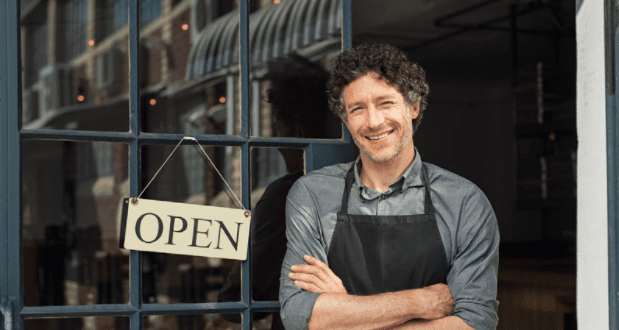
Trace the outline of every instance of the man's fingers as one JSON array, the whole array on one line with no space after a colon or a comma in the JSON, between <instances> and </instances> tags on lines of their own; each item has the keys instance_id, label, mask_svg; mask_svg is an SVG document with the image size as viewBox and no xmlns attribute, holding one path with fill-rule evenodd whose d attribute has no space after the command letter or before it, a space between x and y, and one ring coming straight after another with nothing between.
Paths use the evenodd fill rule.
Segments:
<instances>
[{"instance_id":1,"label":"man's fingers","mask_svg":"<svg viewBox=\"0 0 619 330\"><path fill-rule=\"evenodd\" d=\"M336 276L326 264L318 259L308 255L304 255L304 260L309 264L301 264L290 266L291 273L288 274L289 278L300 283L295 282L295 285L308 291L313 292L333 292L348 293L340 278Z\"/></svg>"},{"instance_id":2,"label":"man's fingers","mask_svg":"<svg viewBox=\"0 0 619 330\"><path fill-rule=\"evenodd\" d=\"M292 273L292 272L288 274L289 278L296 281L300 281L310 283L315 285L319 285L322 282L316 275L304 273Z\"/></svg>"},{"instance_id":3,"label":"man's fingers","mask_svg":"<svg viewBox=\"0 0 619 330\"><path fill-rule=\"evenodd\" d=\"M295 273L301 273L312 274L324 281L327 281L330 277L330 276L329 272L320 267L315 265L311 265L299 264L300 265L295 265L290 269Z\"/></svg>"},{"instance_id":4,"label":"man's fingers","mask_svg":"<svg viewBox=\"0 0 619 330\"><path fill-rule=\"evenodd\" d=\"M315 293L316 292L321 292L319 288L315 285L311 283L306 282L297 280L298 281L294 281L294 285L309 292Z\"/></svg>"},{"instance_id":5,"label":"man's fingers","mask_svg":"<svg viewBox=\"0 0 619 330\"><path fill-rule=\"evenodd\" d=\"M314 257L308 255L304 255L304 260L310 264L315 266L319 268L325 272L327 276L331 278L332 280L336 280L339 283L341 283L341 279L336 275L333 272L325 263Z\"/></svg>"}]
</instances>

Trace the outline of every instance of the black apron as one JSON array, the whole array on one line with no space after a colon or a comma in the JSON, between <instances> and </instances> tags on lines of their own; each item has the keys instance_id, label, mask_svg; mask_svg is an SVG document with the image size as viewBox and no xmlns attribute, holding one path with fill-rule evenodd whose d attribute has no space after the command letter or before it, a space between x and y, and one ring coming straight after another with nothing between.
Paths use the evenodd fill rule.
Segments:
<instances>
[{"instance_id":1,"label":"black apron","mask_svg":"<svg viewBox=\"0 0 619 330\"><path fill-rule=\"evenodd\" d=\"M426 166L422 165L422 180L425 187L424 214L410 215L381 216L348 214L348 201L354 178L354 162L346 177L341 209L337 216L337 221L328 252L329 267L339 277L350 294L366 295L420 288L439 283L446 283L449 266L435 218L435 211L430 197L429 182Z\"/></svg>"}]
</instances>

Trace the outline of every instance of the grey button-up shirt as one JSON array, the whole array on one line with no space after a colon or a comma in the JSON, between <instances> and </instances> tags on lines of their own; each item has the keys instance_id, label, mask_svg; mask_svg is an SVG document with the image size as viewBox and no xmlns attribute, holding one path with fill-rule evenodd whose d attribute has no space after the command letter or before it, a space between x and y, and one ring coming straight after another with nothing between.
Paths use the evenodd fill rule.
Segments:
<instances>
[{"instance_id":1,"label":"grey button-up shirt","mask_svg":"<svg viewBox=\"0 0 619 330\"><path fill-rule=\"evenodd\" d=\"M436 220L450 269L447 278L447 284L454 299L453 313L477 330L496 330L498 302L496 298L497 288L499 233L495 215L489 202L481 190L468 180L432 164L425 163L429 176L431 197L436 213ZM309 254L328 264L327 255L341 205L345 176L352 163L330 166L311 172L297 180L287 196L286 215L287 250L283 263L280 278L280 289L281 317L286 329L306 329L314 304L320 293L311 293L297 287L287 276L292 265L304 263L303 254ZM356 160L355 180L349 198L349 213L372 215L422 214L424 210L424 189L421 176L422 161L418 151L413 162L400 179L390 186L388 191L384 193L363 186L358 173L360 158Z\"/></svg>"}]
</instances>

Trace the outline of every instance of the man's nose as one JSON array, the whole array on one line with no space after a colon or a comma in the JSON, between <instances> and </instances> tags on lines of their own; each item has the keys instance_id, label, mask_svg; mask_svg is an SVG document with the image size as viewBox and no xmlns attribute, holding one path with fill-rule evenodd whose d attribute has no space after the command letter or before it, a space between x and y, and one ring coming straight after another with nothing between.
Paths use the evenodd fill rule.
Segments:
<instances>
[{"instance_id":1,"label":"man's nose","mask_svg":"<svg viewBox=\"0 0 619 330\"><path fill-rule=\"evenodd\" d=\"M384 121L383 113L373 106L370 106L368 110L367 125L369 127L377 127L381 125Z\"/></svg>"}]
</instances>

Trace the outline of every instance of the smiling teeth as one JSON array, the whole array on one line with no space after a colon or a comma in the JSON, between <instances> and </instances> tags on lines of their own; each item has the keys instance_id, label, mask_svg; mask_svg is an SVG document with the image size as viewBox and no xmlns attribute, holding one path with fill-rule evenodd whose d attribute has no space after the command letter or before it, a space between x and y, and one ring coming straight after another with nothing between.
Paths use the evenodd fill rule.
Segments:
<instances>
[{"instance_id":1,"label":"smiling teeth","mask_svg":"<svg viewBox=\"0 0 619 330\"><path fill-rule=\"evenodd\" d=\"M368 139L373 140L378 140L383 138L387 136L388 134L389 136L389 133L385 133L381 135L376 137L368 137Z\"/></svg>"}]
</instances>

